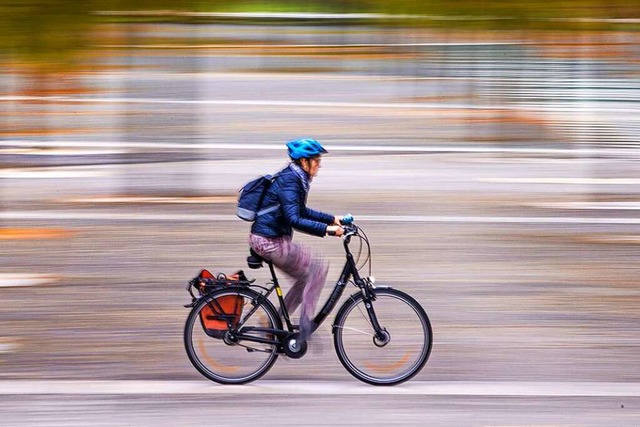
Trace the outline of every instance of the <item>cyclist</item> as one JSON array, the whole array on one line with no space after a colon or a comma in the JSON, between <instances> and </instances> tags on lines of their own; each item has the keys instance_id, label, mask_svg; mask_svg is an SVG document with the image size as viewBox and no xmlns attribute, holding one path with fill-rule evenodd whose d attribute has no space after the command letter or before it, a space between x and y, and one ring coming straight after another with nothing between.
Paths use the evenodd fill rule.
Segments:
<instances>
[{"instance_id":1,"label":"cyclist","mask_svg":"<svg viewBox=\"0 0 640 427\"><path fill-rule=\"evenodd\" d=\"M286 143L291 163L277 174L262 202L263 207L273 207L273 209L264 209L264 214L258 216L252 226L248 244L254 251L293 278L294 284L285 297L285 305L289 313L294 312L301 304L299 341L305 342L313 331L312 317L328 271L328 266L319 259L313 256L309 249L292 241L293 229L320 237L327 235L342 236L344 231L338 217L305 207L311 181L316 177L321 166L321 156L327 152L318 141L311 139L298 139Z\"/></svg>"}]
</instances>

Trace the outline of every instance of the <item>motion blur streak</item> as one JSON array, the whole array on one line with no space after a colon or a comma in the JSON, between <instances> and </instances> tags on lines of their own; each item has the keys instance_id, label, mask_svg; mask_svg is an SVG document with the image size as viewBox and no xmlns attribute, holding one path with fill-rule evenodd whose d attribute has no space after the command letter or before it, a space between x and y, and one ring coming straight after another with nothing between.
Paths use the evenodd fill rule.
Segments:
<instances>
[{"instance_id":1,"label":"motion blur streak","mask_svg":"<svg viewBox=\"0 0 640 427\"><path fill-rule=\"evenodd\" d=\"M509 2L381 0L270 1L6 0L0 4L0 422L7 425L268 425L290 420L299 425L570 425L637 426L640 415L640 300L638 251L640 242L640 146L640 4L627 0L513 1ZM299 137L315 137L330 149L313 184L309 205L337 214L351 212L370 238L375 282L407 291L425 307L434 329L434 347L427 366L413 381L388 390L356 384L334 356L330 322L322 325L303 360L280 360L264 378L248 386L224 388L204 380L189 364L181 339L189 298L183 287L202 268L225 273L246 267L248 226L234 217L237 190L256 175L273 172L287 164L284 142ZM330 282L339 276L343 253L339 239L317 239L298 233L295 238L313 247L331 263ZM249 274L264 284L269 272L252 270Z\"/></svg>"}]
</instances>

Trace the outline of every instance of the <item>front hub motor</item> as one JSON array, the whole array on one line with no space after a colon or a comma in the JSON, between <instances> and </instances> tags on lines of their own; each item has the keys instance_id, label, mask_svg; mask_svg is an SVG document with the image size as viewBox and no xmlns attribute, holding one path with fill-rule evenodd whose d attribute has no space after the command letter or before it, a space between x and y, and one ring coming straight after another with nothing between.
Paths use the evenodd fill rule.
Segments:
<instances>
[{"instance_id":1,"label":"front hub motor","mask_svg":"<svg viewBox=\"0 0 640 427\"><path fill-rule=\"evenodd\" d=\"M390 341L390 335L386 329L382 329L380 333L373 337L373 341L376 346L381 348L387 345Z\"/></svg>"}]
</instances>

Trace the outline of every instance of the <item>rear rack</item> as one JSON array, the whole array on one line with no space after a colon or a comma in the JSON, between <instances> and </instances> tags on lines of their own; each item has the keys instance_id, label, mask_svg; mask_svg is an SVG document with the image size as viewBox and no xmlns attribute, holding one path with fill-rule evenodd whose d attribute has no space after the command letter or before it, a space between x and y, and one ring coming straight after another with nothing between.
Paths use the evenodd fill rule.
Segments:
<instances>
[{"instance_id":1,"label":"rear rack","mask_svg":"<svg viewBox=\"0 0 640 427\"><path fill-rule=\"evenodd\" d=\"M238 276L239 280L230 279L225 273L220 273L214 278L204 278L199 275L190 280L187 284L186 289L192 298L192 303L204 295L219 289L219 288L227 286L242 286L246 287L251 285L256 279L249 280L241 269L232 276ZM195 289L196 294L193 293Z\"/></svg>"}]
</instances>

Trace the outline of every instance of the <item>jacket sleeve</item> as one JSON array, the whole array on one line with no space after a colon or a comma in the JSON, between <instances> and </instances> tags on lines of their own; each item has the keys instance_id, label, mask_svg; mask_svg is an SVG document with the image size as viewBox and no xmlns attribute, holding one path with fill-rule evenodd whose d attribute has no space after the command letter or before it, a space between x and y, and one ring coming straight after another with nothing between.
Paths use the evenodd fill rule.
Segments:
<instances>
[{"instance_id":1,"label":"jacket sleeve","mask_svg":"<svg viewBox=\"0 0 640 427\"><path fill-rule=\"evenodd\" d=\"M333 215L323 212L314 210L309 208L305 208L306 210L305 217L325 224L329 225L333 224L335 218Z\"/></svg>"},{"instance_id":2,"label":"jacket sleeve","mask_svg":"<svg viewBox=\"0 0 640 427\"><path fill-rule=\"evenodd\" d=\"M327 224L313 219L306 216L308 211L304 204L304 191L301 184L296 177L292 179L283 180L281 191L279 193L280 201L285 219L292 227L303 232L321 237L325 237Z\"/></svg>"}]
</instances>

